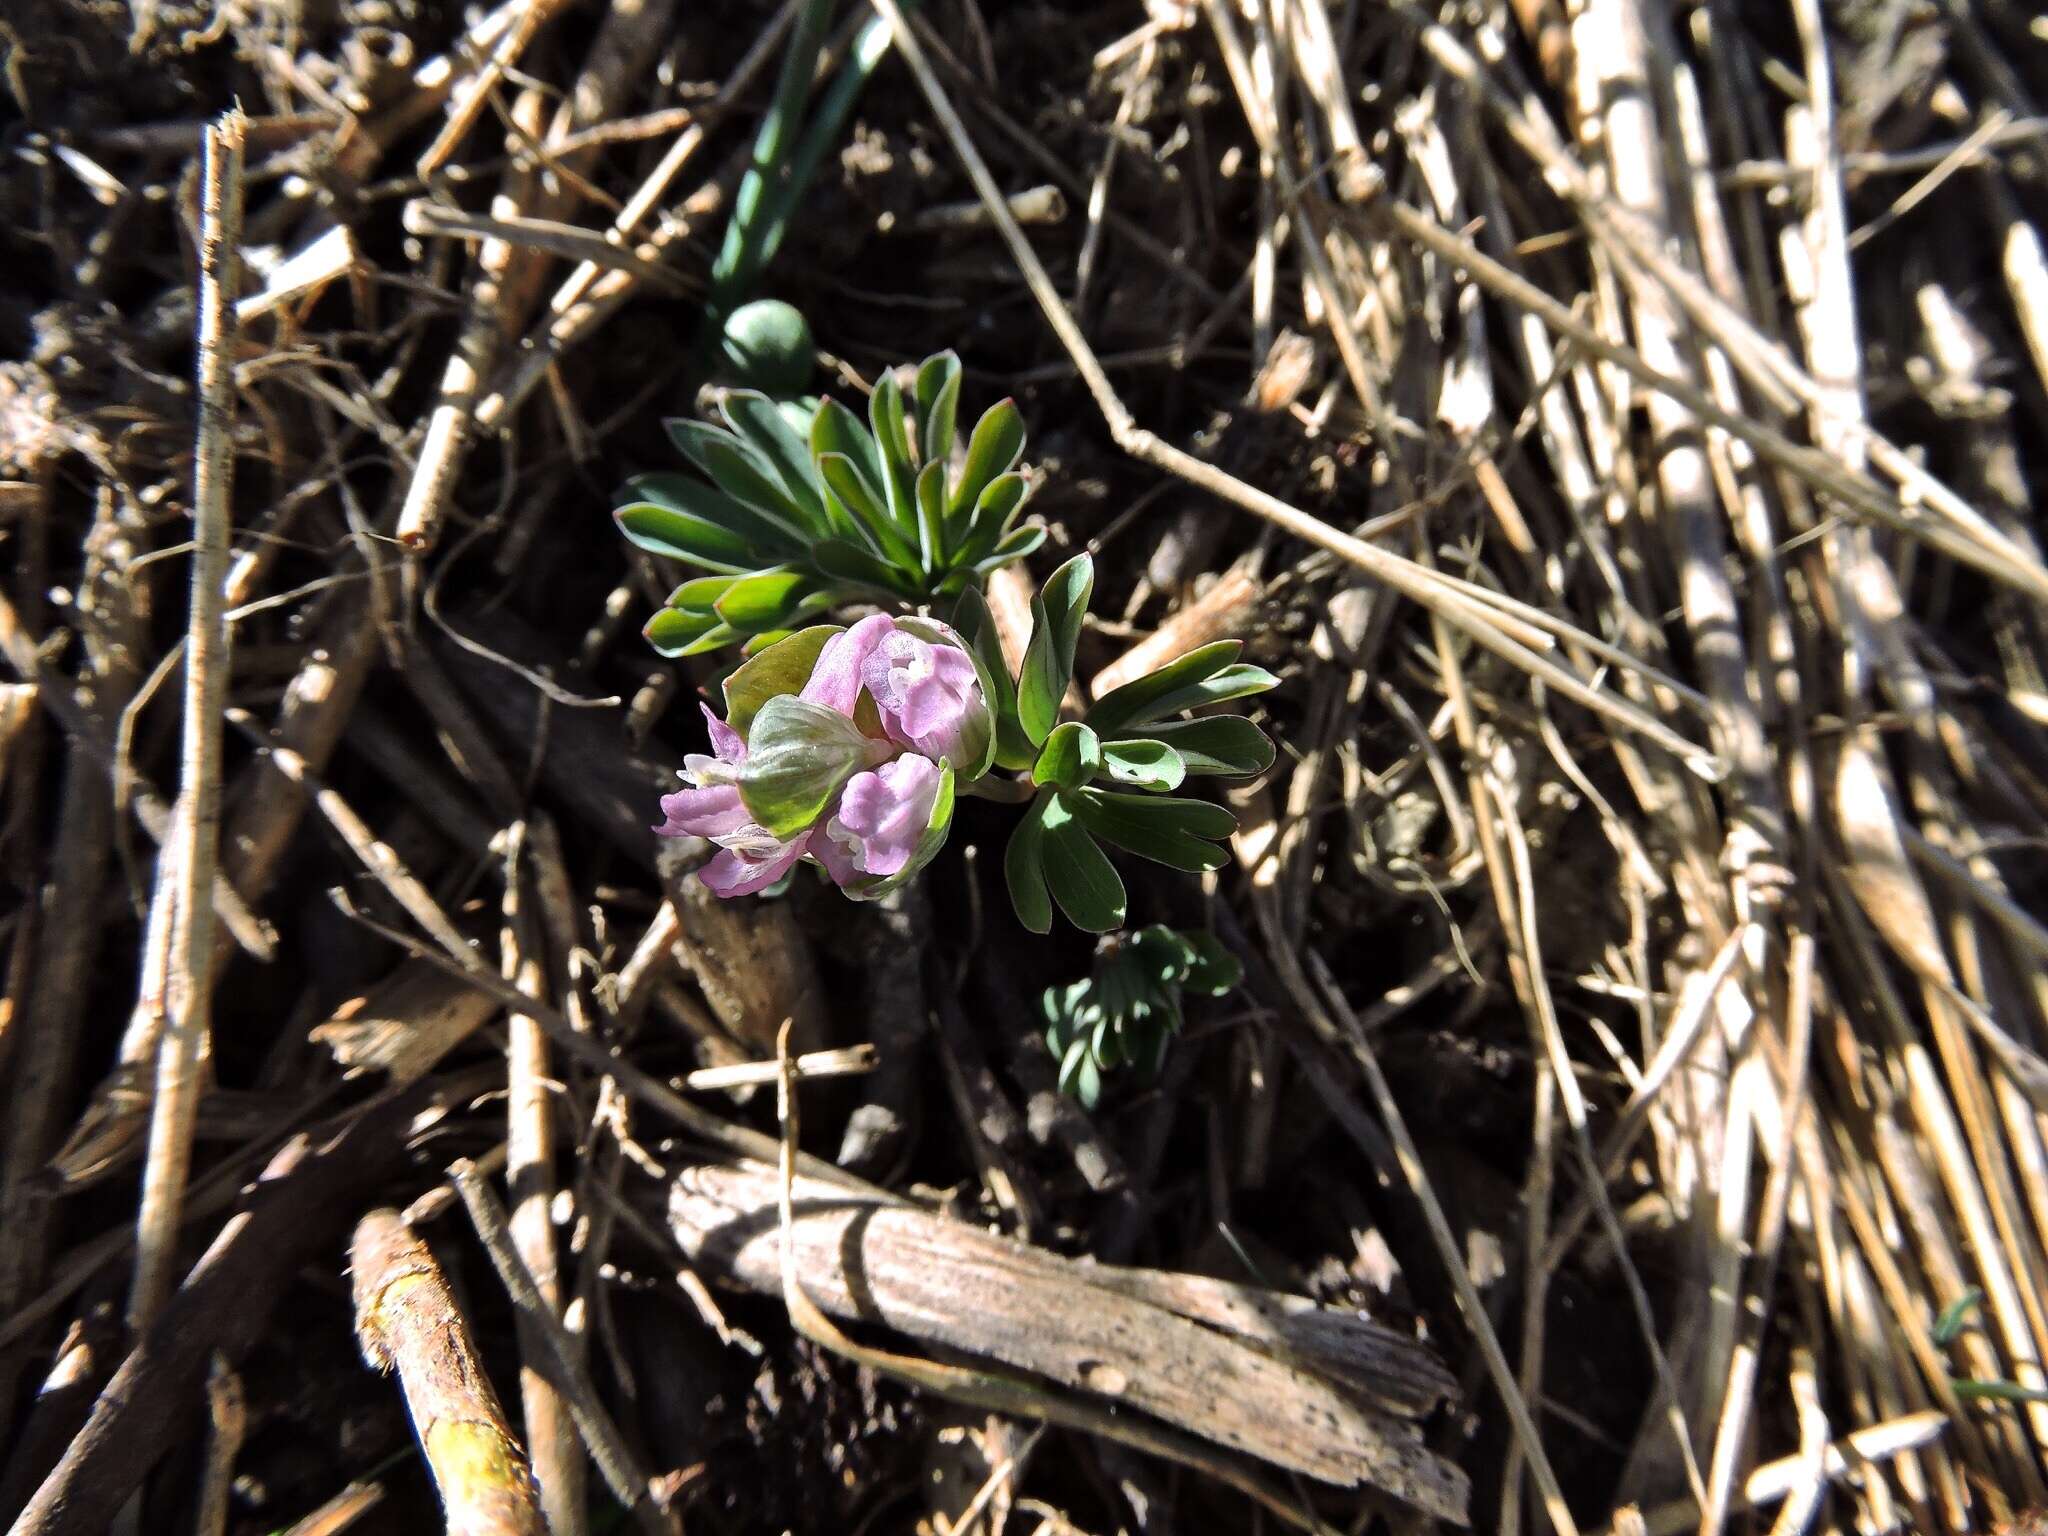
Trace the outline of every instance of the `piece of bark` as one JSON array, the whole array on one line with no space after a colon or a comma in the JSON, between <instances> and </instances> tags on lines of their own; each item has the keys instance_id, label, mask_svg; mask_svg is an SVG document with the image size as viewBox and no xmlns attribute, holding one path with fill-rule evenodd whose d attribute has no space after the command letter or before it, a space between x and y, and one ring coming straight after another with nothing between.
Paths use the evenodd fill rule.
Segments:
<instances>
[{"instance_id":1,"label":"piece of bark","mask_svg":"<svg viewBox=\"0 0 2048 1536\"><path fill-rule=\"evenodd\" d=\"M923 1345L965 1352L1046 1378L1063 1388L1137 1410L1228 1448L1329 1483L1375 1486L1444 1519L1463 1523L1469 1491L1464 1473L1426 1448L1417 1419L1363 1402L1328 1378L1127 1291L1168 1284L1183 1303L1198 1296L1206 1313L1230 1326L1254 1326L1269 1339L1282 1298L1261 1309L1240 1296L1228 1302L1192 1279L1123 1272L1120 1285L1103 1284L1103 1270L910 1208L869 1202L808 1178L797 1180L792 1238L796 1275L816 1306L835 1317L886 1326ZM686 1256L709 1279L769 1294L781 1292L778 1176L764 1166L701 1165L683 1170L671 1187L670 1224ZM1395 1387L1381 1394L1415 1406L1441 1395L1449 1380L1421 1345L1386 1332L1380 1340Z\"/></svg>"},{"instance_id":2,"label":"piece of bark","mask_svg":"<svg viewBox=\"0 0 2048 1536\"><path fill-rule=\"evenodd\" d=\"M327 1020L310 1030L310 1040L329 1049L346 1072L384 1071L394 1086L410 1083L426 1075L451 1050L503 1008L498 1000L434 965L413 959L404 963L368 991L341 1004Z\"/></svg>"},{"instance_id":3,"label":"piece of bark","mask_svg":"<svg viewBox=\"0 0 2048 1536\"><path fill-rule=\"evenodd\" d=\"M696 850L683 846L685 839L658 839L649 832L645 841L654 846L665 891L681 918L675 948L697 982L717 1021L755 1057L774 1056L778 1031L786 1018L792 1021L790 1050L801 1053L821 1049L828 1041L821 988L808 944L788 902L725 901L688 873L697 861Z\"/></svg>"}]
</instances>

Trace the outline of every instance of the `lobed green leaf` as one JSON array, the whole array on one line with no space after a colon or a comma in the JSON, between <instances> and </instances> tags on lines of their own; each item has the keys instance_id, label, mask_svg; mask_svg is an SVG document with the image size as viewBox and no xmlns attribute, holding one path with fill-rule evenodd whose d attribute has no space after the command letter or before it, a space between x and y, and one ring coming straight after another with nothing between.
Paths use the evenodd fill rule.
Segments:
<instances>
[{"instance_id":1,"label":"lobed green leaf","mask_svg":"<svg viewBox=\"0 0 2048 1536\"><path fill-rule=\"evenodd\" d=\"M1158 708L1158 702L1205 680L1235 662L1242 651L1242 641L1232 639L1214 642L1190 651L1154 671L1116 689L1098 699L1088 712L1089 722L1106 735L1119 734L1124 727L1145 723L1175 712Z\"/></svg>"},{"instance_id":2,"label":"lobed green leaf","mask_svg":"<svg viewBox=\"0 0 2048 1536\"><path fill-rule=\"evenodd\" d=\"M754 564L756 557L748 541L718 524L648 501L638 501L616 509L613 518L629 542L652 553L721 572L740 573Z\"/></svg>"},{"instance_id":3,"label":"lobed green leaf","mask_svg":"<svg viewBox=\"0 0 2048 1536\"><path fill-rule=\"evenodd\" d=\"M983 579L991 572L1035 552L1045 541L1048 531L1041 525L1031 525L1015 529L1004 536L990 556L974 563L972 570Z\"/></svg>"},{"instance_id":4,"label":"lobed green leaf","mask_svg":"<svg viewBox=\"0 0 2048 1536\"><path fill-rule=\"evenodd\" d=\"M1046 883L1061 911L1074 926L1086 932L1103 933L1122 925L1127 911L1126 892L1119 875L1062 793L1049 797L1043 821L1042 865Z\"/></svg>"},{"instance_id":5,"label":"lobed green leaf","mask_svg":"<svg viewBox=\"0 0 2048 1536\"><path fill-rule=\"evenodd\" d=\"M690 475L674 472L654 472L633 477L625 484L626 495L712 523L744 541L752 554L748 563L754 565L773 563L801 551L806 540L792 531L786 521L765 514Z\"/></svg>"},{"instance_id":6,"label":"lobed green leaf","mask_svg":"<svg viewBox=\"0 0 2048 1536\"><path fill-rule=\"evenodd\" d=\"M1050 933L1053 907L1044 870L1045 816L1053 798L1050 791L1041 793L1018 823L1007 845L1004 862L1005 878L1013 908L1021 924L1029 931L1041 934Z\"/></svg>"},{"instance_id":7,"label":"lobed green leaf","mask_svg":"<svg viewBox=\"0 0 2048 1536\"><path fill-rule=\"evenodd\" d=\"M1073 797L1077 813L1096 836L1120 849L1185 872L1200 873L1222 867L1230 855L1212 839L1228 837L1236 828L1236 818L1226 809L1205 801L1125 794L1085 788Z\"/></svg>"},{"instance_id":8,"label":"lobed green leaf","mask_svg":"<svg viewBox=\"0 0 2048 1536\"><path fill-rule=\"evenodd\" d=\"M820 475L832 497L850 512L862 540L893 565L912 575L921 573L917 546L905 537L880 494L864 480L852 458L837 452L822 454L817 461Z\"/></svg>"},{"instance_id":9,"label":"lobed green leaf","mask_svg":"<svg viewBox=\"0 0 2048 1536\"><path fill-rule=\"evenodd\" d=\"M1191 936L1190 941L1195 958L1182 982L1184 989L1208 996L1224 996L1241 984L1243 975L1242 964L1213 933L1203 932Z\"/></svg>"},{"instance_id":10,"label":"lobed green leaf","mask_svg":"<svg viewBox=\"0 0 2048 1536\"><path fill-rule=\"evenodd\" d=\"M1240 716L1216 715L1183 722L1165 723L1147 727L1147 735L1171 747L1180 756L1189 775L1252 777L1265 771L1274 762L1275 750L1267 735L1249 720Z\"/></svg>"},{"instance_id":11,"label":"lobed green leaf","mask_svg":"<svg viewBox=\"0 0 2048 1536\"><path fill-rule=\"evenodd\" d=\"M812 561L820 571L839 580L873 588L908 601L917 601L923 595L917 583L907 580L896 567L874 554L866 546L835 538L822 540L812 548Z\"/></svg>"},{"instance_id":12,"label":"lobed green leaf","mask_svg":"<svg viewBox=\"0 0 2048 1536\"><path fill-rule=\"evenodd\" d=\"M1011 470L1021 456L1026 436L1022 416L1013 400L1005 398L982 415L971 433L961 476L948 499L948 511L955 516L976 506L985 488L999 476Z\"/></svg>"},{"instance_id":13,"label":"lobed green leaf","mask_svg":"<svg viewBox=\"0 0 2048 1536\"><path fill-rule=\"evenodd\" d=\"M1117 783L1152 792L1168 792L1179 787L1189 769L1179 753L1161 740L1130 739L1107 744L1103 749L1103 758L1108 777Z\"/></svg>"},{"instance_id":14,"label":"lobed green leaf","mask_svg":"<svg viewBox=\"0 0 2048 1536\"><path fill-rule=\"evenodd\" d=\"M914 475L906 415L900 387L893 373L885 373L872 393L869 404L870 424L880 457L882 486L890 515L906 541L916 542L917 520L914 502Z\"/></svg>"},{"instance_id":15,"label":"lobed green leaf","mask_svg":"<svg viewBox=\"0 0 2048 1536\"><path fill-rule=\"evenodd\" d=\"M666 657L679 657L689 653L689 647L711 630L725 628L714 614L696 614L673 608L663 608L656 611L643 630L643 635L657 652Z\"/></svg>"},{"instance_id":16,"label":"lobed green leaf","mask_svg":"<svg viewBox=\"0 0 2048 1536\"><path fill-rule=\"evenodd\" d=\"M961 361L954 352L945 351L926 359L917 372L915 390L922 463L946 465L952 451L956 429L957 408L963 373Z\"/></svg>"},{"instance_id":17,"label":"lobed green leaf","mask_svg":"<svg viewBox=\"0 0 2048 1536\"><path fill-rule=\"evenodd\" d=\"M727 391L719 400L720 413L736 435L769 467L788 500L813 528L823 524L824 504L814 480L812 458L808 444L767 396L752 390Z\"/></svg>"},{"instance_id":18,"label":"lobed green leaf","mask_svg":"<svg viewBox=\"0 0 2048 1536\"><path fill-rule=\"evenodd\" d=\"M1261 667L1239 663L1225 666L1202 679L1166 689L1133 711L1122 695L1151 681L1156 673L1113 691L1088 713L1092 724L1105 733L1117 733L1198 708L1264 692L1278 685L1278 678Z\"/></svg>"},{"instance_id":19,"label":"lobed green leaf","mask_svg":"<svg viewBox=\"0 0 2048 1536\"><path fill-rule=\"evenodd\" d=\"M672 591L667 600L667 606L698 614L715 614L716 604L736 578L728 576L716 575L694 578L684 582Z\"/></svg>"},{"instance_id":20,"label":"lobed green leaf","mask_svg":"<svg viewBox=\"0 0 2048 1536\"><path fill-rule=\"evenodd\" d=\"M1091 781L1103 768L1103 749L1094 732L1079 722L1065 722L1053 728L1031 769L1033 784L1063 789L1077 789Z\"/></svg>"},{"instance_id":21,"label":"lobed green leaf","mask_svg":"<svg viewBox=\"0 0 2048 1536\"><path fill-rule=\"evenodd\" d=\"M796 615L806 598L817 596L814 582L807 573L785 568L759 572L732 581L714 605L719 617L740 631L755 631L780 626Z\"/></svg>"},{"instance_id":22,"label":"lobed green leaf","mask_svg":"<svg viewBox=\"0 0 2048 1536\"><path fill-rule=\"evenodd\" d=\"M927 463L919 472L915 484L922 563L925 573L939 573L947 566L947 546L944 504L945 466L942 462Z\"/></svg>"},{"instance_id":23,"label":"lobed green leaf","mask_svg":"<svg viewBox=\"0 0 2048 1536\"><path fill-rule=\"evenodd\" d=\"M1023 729L1034 745L1042 746L1056 721L1061 704L1071 681L1075 651L1093 584L1093 560L1085 553L1076 556L1056 570L1032 601L1034 625L1019 678L1018 711Z\"/></svg>"},{"instance_id":24,"label":"lobed green leaf","mask_svg":"<svg viewBox=\"0 0 2048 1536\"><path fill-rule=\"evenodd\" d=\"M1021 474L1013 471L997 477L988 483L972 506L959 515L948 514L953 527L958 531L953 541L957 550L956 563L971 564L989 558L1005 535L1009 533L1030 494L1030 482Z\"/></svg>"}]
</instances>

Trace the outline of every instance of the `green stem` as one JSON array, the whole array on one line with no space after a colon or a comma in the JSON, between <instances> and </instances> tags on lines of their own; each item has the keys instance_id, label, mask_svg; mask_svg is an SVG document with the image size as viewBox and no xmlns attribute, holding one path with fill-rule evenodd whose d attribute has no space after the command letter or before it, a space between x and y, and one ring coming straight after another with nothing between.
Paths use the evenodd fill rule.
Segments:
<instances>
[{"instance_id":1,"label":"green stem","mask_svg":"<svg viewBox=\"0 0 2048 1536\"><path fill-rule=\"evenodd\" d=\"M764 205L771 203L770 187L785 176L790 151L823 48L833 0L808 0L797 20L785 52L774 98L757 134L751 160L738 189L719 255L713 266L705 311L706 330L716 329L763 264L758 229Z\"/></svg>"}]
</instances>

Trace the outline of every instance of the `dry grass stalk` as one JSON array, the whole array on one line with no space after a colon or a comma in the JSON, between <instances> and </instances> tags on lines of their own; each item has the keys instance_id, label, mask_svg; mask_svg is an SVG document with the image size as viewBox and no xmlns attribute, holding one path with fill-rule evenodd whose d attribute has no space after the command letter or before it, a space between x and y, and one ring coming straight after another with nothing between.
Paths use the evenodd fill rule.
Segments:
<instances>
[{"instance_id":1,"label":"dry grass stalk","mask_svg":"<svg viewBox=\"0 0 2048 1536\"><path fill-rule=\"evenodd\" d=\"M151 1324L171 1286L176 1238L187 1179L210 1020L214 970L215 927L212 894L221 836L222 716L227 694L228 640L223 591L227 572L235 389L233 359L243 206L243 117L232 110L207 132L202 208L199 355L199 426L193 494L194 546L185 672L183 769L176 856L166 863L180 881L172 915L173 940L166 986L166 1012L137 1228L136 1270L128 1308L129 1325L139 1332Z\"/></svg>"},{"instance_id":2,"label":"dry grass stalk","mask_svg":"<svg viewBox=\"0 0 2048 1536\"><path fill-rule=\"evenodd\" d=\"M358 1333L366 1359L380 1371L397 1371L419 1444L442 1498L449 1531L482 1536L547 1536L529 1467L478 1358L472 1335L440 1268L424 1245L403 1226L399 1213L388 1208L371 1211L358 1222L349 1250Z\"/></svg>"},{"instance_id":3,"label":"dry grass stalk","mask_svg":"<svg viewBox=\"0 0 2048 1536\"><path fill-rule=\"evenodd\" d=\"M507 1183L513 1193L511 1237L542 1306L556 1319L562 1316L564 1295L552 1213L556 1190L554 1094L545 1033L529 1014L514 1012L507 1024ZM548 1526L553 1536L573 1536L584 1528L584 1460L571 1414L551 1380L546 1347L530 1326L522 1328L520 1385L526 1441ZM530 908L532 884L524 855L526 827L516 822L499 840L505 866L500 941L502 975L527 996L543 997L547 966Z\"/></svg>"}]
</instances>

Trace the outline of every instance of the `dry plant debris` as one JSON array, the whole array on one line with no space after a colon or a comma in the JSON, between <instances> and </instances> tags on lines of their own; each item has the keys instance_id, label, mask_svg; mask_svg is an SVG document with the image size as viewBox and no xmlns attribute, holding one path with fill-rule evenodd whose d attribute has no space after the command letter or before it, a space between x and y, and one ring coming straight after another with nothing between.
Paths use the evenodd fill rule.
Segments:
<instances>
[{"instance_id":1,"label":"dry plant debris","mask_svg":"<svg viewBox=\"0 0 2048 1536\"><path fill-rule=\"evenodd\" d=\"M2048 479L2048 30L2020 0L1458 0L979 0L442 7L378 0L314 7L19 0L0 34L0 1316L0 1518L17 1534L368 1529L1107 1530L1315 1529L2022 1531L2048 1501L2048 578L2035 506ZM750 284L799 308L821 353L812 386L854 404L900 359L954 351L975 400L1017 399L1047 548L988 582L995 636L1017 663L1033 583L1083 551L1097 572L1070 709L1196 644L1236 637L1282 684L1256 707L1279 763L1239 793L1229 863L1194 886L1134 878L1130 920L1213 934L1245 968L1240 990L1189 1003L1158 1076L1108 1076L1092 1111L1062 1093L1037 1001L1090 971L1088 943L1018 930L1001 895L1002 818L964 806L945 859L873 910L814 891L722 904L691 873L708 849L650 833L720 673L649 656L635 633L680 573L611 535L615 488L666 460L661 418L697 414L702 312ZM766 264L727 251L729 220L773 189L751 165L764 116L809 102L837 128ZM809 1125L784 1218L773 1095L786 1033ZM446 1423L488 1425L495 1459L450 1472Z\"/></svg>"}]
</instances>

